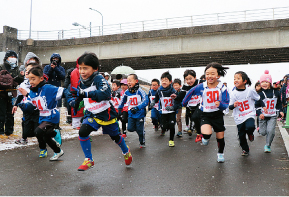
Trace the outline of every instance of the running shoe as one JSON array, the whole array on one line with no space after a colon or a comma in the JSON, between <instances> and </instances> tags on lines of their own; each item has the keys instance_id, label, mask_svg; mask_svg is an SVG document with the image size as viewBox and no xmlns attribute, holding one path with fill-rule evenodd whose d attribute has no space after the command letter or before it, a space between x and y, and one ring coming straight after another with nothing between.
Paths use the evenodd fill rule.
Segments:
<instances>
[{"instance_id":1,"label":"running shoe","mask_svg":"<svg viewBox=\"0 0 289 197\"><path fill-rule=\"evenodd\" d=\"M78 171L85 171L93 167L94 165L94 160L90 160L89 158L85 158L84 162L78 167Z\"/></svg>"},{"instance_id":2,"label":"running shoe","mask_svg":"<svg viewBox=\"0 0 289 197\"><path fill-rule=\"evenodd\" d=\"M28 144L28 140L26 139L21 138L20 140L16 140L15 142L16 144L27 145Z\"/></svg>"},{"instance_id":3,"label":"running shoe","mask_svg":"<svg viewBox=\"0 0 289 197\"><path fill-rule=\"evenodd\" d=\"M244 150L242 152L242 156L248 156L249 154L250 153Z\"/></svg>"},{"instance_id":4,"label":"running shoe","mask_svg":"<svg viewBox=\"0 0 289 197\"><path fill-rule=\"evenodd\" d=\"M187 127L182 131L186 133L187 133L188 129L189 131L189 126L185 126Z\"/></svg>"},{"instance_id":5,"label":"running shoe","mask_svg":"<svg viewBox=\"0 0 289 197\"><path fill-rule=\"evenodd\" d=\"M39 157L42 158L46 158L47 156L47 149L40 149L40 152Z\"/></svg>"},{"instance_id":6,"label":"running shoe","mask_svg":"<svg viewBox=\"0 0 289 197\"><path fill-rule=\"evenodd\" d=\"M140 143L139 148L145 148L146 147L145 143L141 144Z\"/></svg>"},{"instance_id":7,"label":"running shoe","mask_svg":"<svg viewBox=\"0 0 289 197\"><path fill-rule=\"evenodd\" d=\"M55 129L56 135L54 138L55 141L58 147L60 147L62 143L61 134L59 129Z\"/></svg>"},{"instance_id":8,"label":"running shoe","mask_svg":"<svg viewBox=\"0 0 289 197\"><path fill-rule=\"evenodd\" d=\"M270 146L265 145L264 148L264 152L267 153L271 153L271 150Z\"/></svg>"},{"instance_id":9,"label":"running shoe","mask_svg":"<svg viewBox=\"0 0 289 197\"><path fill-rule=\"evenodd\" d=\"M204 139L202 136L202 145L208 145L209 141L210 140Z\"/></svg>"},{"instance_id":10,"label":"running shoe","mask_svg":"<svg viewBox=\"0 0 289 197\"><path fill-rule=\"evenodd\" d=\"M253 142L254 140L254 135L252 134L248 134L249 141Z\"/></svg>"},{"instance_id":11,"label":"running shoe","mask_svg":"<svg viewBox=\"0 0 289 197\"><path fill-rule=\"evenodd\" d=\"M182 137L182 132L180 130L177 134L177 137Z\"/></svg>"},{"instance_id":12,"label":"running shoe","mask_svg":"<svg viewBox=\"0 0 289 197\"><path fill-rule=\"evenodd\" d=\"M126 134L122 134L122 136L123 138L127 138L127 135Z\"/></svg>"},{"instance_id":13,"label":"running shoe","mask_svg":"<svg viewBox=\"0 0 289 197\"><path fill-rule=\"evenodd\" d=\"M189 136L192 136L192 130L190 128L187 132Z\"/></svg>"},{"instance_id":14,"label":"running shoe","mask_svg":"<svg viewBox=\"0 0 289 197\"><path fill-rule=\"evenodd\" d=\"M62 156L64 153L62 149L61 149L59 153L54 153L54 154L50 159L50 161L54 161L58 160L58 158Z\"/></svg>"},{"instance_id":15,"label":"running shoe","mask_svg":"<svg viewBox=\"0 0 289 197\"><path fill-rule=\"evenodd\" d=\"M224 163L225 159L224 158L224 154L222 153L218 153L217 156L217 162L220 163Z\"/></svg>"},{"instance_id":16,"label":"running shoe","mask_svg":"<svg viewBox=\"0 0 289 197\"><path fill-rule=\"evenodd\" d=\"M169 147L174 147L175 145L174 141L170 140L169 143Z\"/></svg>"},{"instance_id":17,"label":"running shoe","mask_svg":"<svg viewBox=\"0 0 289 197\"><path fill-rule=\"evenodd\" d=\"M130 165L132 161L132 156L130 150L130 149L127 145L128 149L128 152L125 154L123 154L125 160L125 164L128 165Z\"/></svg>"},{"instance_id":18,"label":"running shoe","mask_svg":"<svg viewBox=\"0 0 289 197\"><path fill-rule=\"evenodd\" d=\"M197 136L195 140L196 143L202 141L202 135L201 134L197 134Z\"/></svg>"},{"instance_id":19,"label":"running shoe","mask_svg":"<svg viewBox=\"0 0 289 197\"><path fill-rule=\"evenodd\" d=\"M165 136L165 131L162 130L160 136Z\"/></svg>"}]
</instances>

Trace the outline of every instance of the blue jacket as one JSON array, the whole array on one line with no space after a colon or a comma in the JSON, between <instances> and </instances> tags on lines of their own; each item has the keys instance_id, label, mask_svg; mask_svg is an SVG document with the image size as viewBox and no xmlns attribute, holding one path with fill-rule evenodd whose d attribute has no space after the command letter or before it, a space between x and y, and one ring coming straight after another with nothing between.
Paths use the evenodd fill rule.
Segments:
<instances>
[{"instance_id":1,"label":"blue jacket","mask_svg":"<svg viewBox=\"0 0 289 197\"><path fill-rule=\"evenodd\" d=\"M49 77L48 81L48 85L49 84L59 87L61 86L61 80L64 80L65 78L65 70L61 65L60 67L61 61L61 57L58 53L53 53L50 59L50 62L52 62L52 59L55 58L59 58L59 61L56 67L53 69L50 64L45 66L44 69L43 73L47 75Z\"/></svg>"},{"instance_id":2,"label":"blue jacket","mask_svg":"<svg viewBox=\"0 0 289 197\"><path fill-rule=\"evenodd\" d=\"M200 108L203 112L203 100L205 97L204 98L203 93L206 87L207 89L207 83L202 83L189 90L185 96L184 100L183 98L182 106L187 106L187 105L190 100L193 94L194 95L201 95L202 97L202 102L200 106ZM223 111L224 110L229 107L229 100L230 100L228 92L226 86L222 85L219 81L219 83L217 86L221 91L222 98L220 101L219 110Z\"/></svg>"},{"instance_id":3,"label":"blue jacket","mask_svg":"<svg viewBox=\"0 0 289 197\"><path fill-rule=\"evenodd\" d=\"M32 88L28 96L28 101L30 102L25 103L22 107L23 112L29 113L34 108L36 107L39 111L40 115L39 116L39 124L40 124L44 121L50 122L55 124L59 123L60 118L60 114L57 108L57 101L61 99L64 95L66 98L68 103L70 103L74 99L71 94L68 90L61 87L57 87L49 84L44 84L46 85L41 86L36 90L38 91L32 91Z\"/></svg>"},{"instance_id":4,"label":"blue jacket","mask_svg":"<svg viewBox=\"0 0 289 197\"><path fill-rule=\"evenodd\" d=\"M130 96L136 95L140 95L141 99L141 102L137 105L138 110L134 115L131 111L130 109L128 112L128 117L135 118L142 118L146 116L146 109L145 109L148 104L149 100L147 95L144 90L143 90L139 87L137 91L134 93L132 93L128 90L126 90L121 101L121 103L118 109L121 110L124 106L124 105L127 101L127 97Z\"/></svg>"},{"instance_id":5,"label":"blue jacket","mask_svg":"<svg viewBox=\"0 0 289 197\"><path fill-rule=\"evenodd\" d=\"M108 83L100 73L97 70L96 75L92 80L92 83L86 85L80 80L79 88L84 89L94 86L96 87L96 90L88 92L88 98L97 102L106 101L110 101L111 99L111 91L110 87ZM85 110L84 117L94 117L104 121L108 121L113 119L117 117L118 114L112 104L113 103L110 103L110 107L107 109L99 113L95 114L87 110Z\"/></svg>"}]
</instances>

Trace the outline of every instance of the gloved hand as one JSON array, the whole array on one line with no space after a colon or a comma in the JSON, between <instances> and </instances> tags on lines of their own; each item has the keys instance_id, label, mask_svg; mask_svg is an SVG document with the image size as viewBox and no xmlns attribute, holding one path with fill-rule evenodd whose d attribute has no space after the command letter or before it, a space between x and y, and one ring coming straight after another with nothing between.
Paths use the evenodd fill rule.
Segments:
<instances>
[{"instance_id":1,"label":"gloved hand","mask_svg":"<svg viewBox=\"0 0 289 197\"><path fill-rule=\"evenodd\" d=\"M86 98L88 97L88 93L86 92L78 86L78 88L73 87L71 88L75 90L76 91L71 91L73 97Z\"/></svg>"},{"instance_id":2,"label":"gloved hand","mask_svg":"<svg viewBox=\"0 0 289 197\"><path fill-rule=\"evenodd\" d=\"M151 108L152 109L155 105L155 101L154 100L150 103L149 108Z\"/></svg>"},{"instance_id":3,"label":"gloved hand","mask_svg":"<svg viewBox=\"0 0 289 197\"><path fill-rule=\"evenodd\" d=\"M132 114L137 114L135 113L139 110L138 107L134 107L130 109L130 110Z\"/></svg>"},{"instance_id":4,"label":"gloved hand","mask_svg":"<svg viewBox=\"0 0 289 197\"><path fill-rule=\"evenodd\" d=\"M78 110L79 110L79 102L77 100L73 100L68 104L73 108L73 112L74 116L76 115Z\"/></svg>"},{"instance_id":5,"label":"gloved hand","mask_svg":"<svg viewBox=\"0 0 289 197\"><path fill-rule=\"evenodd\" d=\"M168 111L174 111L174 107L172 106L168 106L164 108Z\"/></svg>"}]
</instances>

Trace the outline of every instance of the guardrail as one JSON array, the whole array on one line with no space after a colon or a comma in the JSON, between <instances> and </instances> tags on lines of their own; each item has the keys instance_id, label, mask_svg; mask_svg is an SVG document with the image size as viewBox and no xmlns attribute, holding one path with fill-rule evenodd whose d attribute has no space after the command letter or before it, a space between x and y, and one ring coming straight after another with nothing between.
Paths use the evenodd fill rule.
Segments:
<instances>
[{"instance_id":1,"label":"guardrail","mask_svg":"<svg viewBox=\"0 0 289 197\"><path fill-rule=\"evenodd\" d=\"M133 22L109 25L104 25L102 33L102 26L97 26L86 28L74 29L66 30L44 31L31 31L31 38L35 40L55 40L70 39L88 37L93 36L112 35L117 34L137 32L157 30L177 28L197 26L213 25L231 23L235 23L248 22L269 20L282 19L289 18L289 7L282 7L278 8L272 8L266 9L250 10L231 12L220 13L201 15L196 15L180 17L152 20ZM23 40L28 39L29 35L29 30L18 30L18 39Z\"/></svg>"}]
</instances>

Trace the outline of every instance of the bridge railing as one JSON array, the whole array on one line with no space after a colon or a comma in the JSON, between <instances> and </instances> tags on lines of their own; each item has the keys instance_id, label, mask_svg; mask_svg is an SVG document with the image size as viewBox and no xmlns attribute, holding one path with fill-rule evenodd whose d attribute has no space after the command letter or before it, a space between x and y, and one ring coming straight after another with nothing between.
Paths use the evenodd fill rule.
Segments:
<instances>
[{"instance_id":1,"label":"bridge railing","mask_svg":"<svg viewBox=\"0 0 289 197\"><path fill-rule=\"evenodd\" d=\"M31 38L35 40L57 40L68 39L81 38L93 36L112 35L117 34L137 32L157 30L177 28L197 26L213 25L220 24L233 23L248 22L270 20L282 19L289 18L289 7L281 7L279 8L270 8L266 9L250 10L231 12L220 13L200 15L196 15L180 17L152 20L133 22L109 25L100 26L96 26L85 29L84 28L76 29L65 30L43 31L31 31ZM18 30L18 40L26 40L29 36L29 30Z\"/></svg>"}]
</instances>

